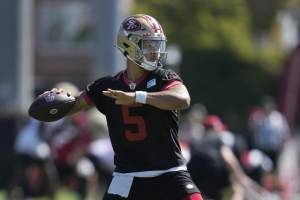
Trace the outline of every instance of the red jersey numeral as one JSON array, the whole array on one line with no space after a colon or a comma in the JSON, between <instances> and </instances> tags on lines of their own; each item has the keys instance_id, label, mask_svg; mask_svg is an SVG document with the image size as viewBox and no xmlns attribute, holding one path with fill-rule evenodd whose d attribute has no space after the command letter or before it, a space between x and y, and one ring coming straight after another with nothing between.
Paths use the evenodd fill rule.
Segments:
<instances>
[{"instance_id":1,"label":"red jersey numeral","mask_svg":"<svg viewBox=\"0 0 300 200\"><path fill-rule=\"evenodd\" d=\"M140 141L145 139L147 135L146 126L145 127L145 122L142 116L134 115L136 116L131 116L129 111L130 109L130 107L126 106L122 106L122 112L124 124L131 124L136 125L138 130L137 132L133 132L129 130L125 130L125 137L130 141ZM135 107L137 107L136 105Z\"/></svg>"}]
</instances>

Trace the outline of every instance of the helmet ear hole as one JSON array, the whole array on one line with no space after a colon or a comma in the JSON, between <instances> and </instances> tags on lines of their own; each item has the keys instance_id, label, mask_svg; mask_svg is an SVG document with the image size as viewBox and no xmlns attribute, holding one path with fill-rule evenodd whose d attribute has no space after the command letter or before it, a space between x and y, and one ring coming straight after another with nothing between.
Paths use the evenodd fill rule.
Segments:
<instances>
[{"instance_id":1,"label":"helmet ear hole","mask_svg":"<svg viewBox=\"0 0 300 200\"><path fill-rule=\"evenodd\" d=\"M137 43L139 48L142 49L142 40L139 40L138 43Z\"/></svg>"},{"instance_id":2,"label":"helmet ear hole","mask_svg":"<svg viewBox=\"0 0 300 200\"><path fill-rule=\"evenodd\" d=\"M125 47L125 48L129 48L131 46L126 43L124 41L123 44Z\"/></svg>"},{"instance_id":3,"label":"helmet ear hole","mask_svg":"<svg viewBox=\"0 0 300 200\"><path fill-rule=\"evenodd\" d=\"M126 51L124 51L123 54L126 58L128 56L128 52Z\"/></svg>"}]
</instances>

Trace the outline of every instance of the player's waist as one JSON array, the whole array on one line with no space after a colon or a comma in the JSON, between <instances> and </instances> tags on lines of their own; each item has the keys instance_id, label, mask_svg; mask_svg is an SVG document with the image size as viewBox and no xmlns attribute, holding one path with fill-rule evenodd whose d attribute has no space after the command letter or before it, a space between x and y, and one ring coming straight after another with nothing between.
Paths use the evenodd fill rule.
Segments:
<instances>
[{"instance_id":1,"label":"player's waist","mask_svg":"<svg viewBox=\"0 0 300 200\"><path fill-rule=\"evenodd\" d=\"M154 177L159 176L166 173L171 172L182 171L187 170L187 169L186 165L182 165L180 166L174 167L164 170L155 170L145 171L133 172L125 173L115 172L114 171L113 176L123 176L140 177Z\"/></svg>"}]
</instances>

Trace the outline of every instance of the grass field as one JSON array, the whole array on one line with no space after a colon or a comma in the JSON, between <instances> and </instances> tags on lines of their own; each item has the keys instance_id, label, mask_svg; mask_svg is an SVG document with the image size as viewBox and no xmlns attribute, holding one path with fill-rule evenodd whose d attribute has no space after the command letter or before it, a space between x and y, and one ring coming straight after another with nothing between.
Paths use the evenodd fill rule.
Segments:
<instances>
[{"instance_id":1,"label":"grass field","mask_svg":"<svg viewBox=\"0 0 300 200\"><path fill-rule=\"evenodd\" d=\"M80 199L79 195L74 192L71 192L67 190L63 189L59 190L55 196L55 199L58 200L80 200ZM5 191L1 190L0 191L0 200L7 200L7 195ZM51 198L47 197L39 197L35 198L30 198L30 200L51 200Z\"/></svg>"},{"instance_id":2,"label":"grass field","mask_svg":"<svg viewBox=\"0 0 300 200\"><path fill-rule=\"evenodd\" d=\"M6 195L5 191L1 190L0 191L0 200L6 200L7 198L6 199Z\"/></svg>"}]
</instances>

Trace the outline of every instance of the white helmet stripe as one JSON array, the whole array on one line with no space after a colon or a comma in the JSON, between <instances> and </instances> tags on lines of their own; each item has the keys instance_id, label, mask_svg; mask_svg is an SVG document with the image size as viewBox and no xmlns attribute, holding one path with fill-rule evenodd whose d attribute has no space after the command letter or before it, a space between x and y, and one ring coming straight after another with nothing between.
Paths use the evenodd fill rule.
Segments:
<instances>
[{"instance_id":1,"label":"white helmet stripe","mask_svg":"<svg viewBox=\"0 0 300 200\"><path fill-rule=\"evenodd\" d=\"M158 31L162 33L162 29L160 24L159 24L157 20L152 17L148 15L145 15L145 17L149 23L150 23L152 27L155 32L159 32Z\"/></svg>"}]
</instances>

